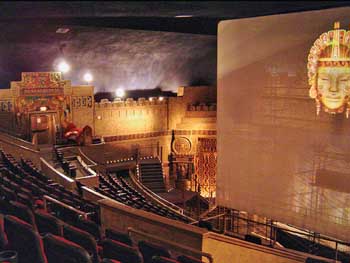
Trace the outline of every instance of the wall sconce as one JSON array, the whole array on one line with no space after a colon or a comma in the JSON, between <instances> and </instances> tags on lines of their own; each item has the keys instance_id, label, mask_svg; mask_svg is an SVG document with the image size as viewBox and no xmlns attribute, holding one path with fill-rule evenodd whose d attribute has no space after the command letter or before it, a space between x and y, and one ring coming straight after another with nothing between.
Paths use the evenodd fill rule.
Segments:
<instances>
[{"instance_id":1,"label":"wall sconce","mask_svg":"<svg viewBox=\"0 0 350 263\"><path fill-rule=\"evenodd\" d=\"M41 106L40 109L40 111L47 111L47 107L45 106Z\"/></svg>"}]
</instances>

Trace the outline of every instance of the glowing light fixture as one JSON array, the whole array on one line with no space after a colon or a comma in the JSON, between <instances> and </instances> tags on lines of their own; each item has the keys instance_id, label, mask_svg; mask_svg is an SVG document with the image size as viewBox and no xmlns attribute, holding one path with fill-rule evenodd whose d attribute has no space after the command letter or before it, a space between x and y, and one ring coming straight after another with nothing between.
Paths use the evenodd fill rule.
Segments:
<instances>
[{"instance_id":1,"label":"glowing light fixture","mask_svg":"<svg viewBox=\"0 0 350 263\"><path fill-rule=\"evenodd\" d=\"M45 106L41 106L40 109L40 111L46 111L47 109L47 107Z\"/></svg>"},{"instance_id":2,"label":"glowing light fixture","mask_svg":"<svg viewBox=\"0 0 350 263\"><path fill-rule=\"evenodd\" d=\"M150 96L149 101L153 101L153 97L151 97Z\"/></svg>"},{"instance_id":3,"label":"glowing light fixture","mask_svg":"<svg viewBox=\"0 0 350 263\"><path fill-rule=\"evenodd\" d=\"M164 98L160 96L158 99L159 101L163 101L164 99Z\"/></svg>"},{"instance_id":4,"label":"glowing light fixture","mask_svg":"<svg viewBox=\"0 0 350 263\"><path fill-rule=\"evenodd\" d=\"M39 116L36 121L37 121L37 124L40 124L41 122L41 118Z\"/></svg>"},{"instance_id":5,"label":"glowing light fixture","mask_svg":"<svg viewBox=\"0 0 350 263\"><path fill-rule=\"evenodd\" d=\"M93 78L92 74L88 73L85 73L83 79L84 77L84 80L88 83L90 83L93 79Z\"/></svg>"},{"instance_id":6,"label":"glowing light fixture","mask_svg":"<svg viewBox=\"0 0 350 263\"><path fill-rule=\"evenodd\" d=\"M118 88L115 93L116 93L116 96L120 98L121 98L125 96L125 92L124 89L120 88Z\"/></svg>"},{"instance_id":7,"label":"glowing light fixture","mask_svg":"<svg viewBox=\"0 0 350 263\"><path fill-rule=\"evenodd\" d=\"M97 117L98 120L101 120L102 118L99 114Z\"/></svg>"},{"instance_id":8,"label":"glowing light fixture","mask_svg":"<svg viewBox=\"0 0 350 263\"><path fill-rule=\"evenodd\" d=\"M189 18L194 16L192 15L179 15L175 16L175 18Z\"/></svg>"},{"instance_id":9,"label":"glowing light fixture","mask_svg":"<svg viewBox=\"0 0 350 263\"><path fill-rule=\"evenodd\" d=\"M69 63L68 65L65 61L61 61L58 65L58 70L63 73L67 73L70 69Z\"/></svg>"}]
</instances>

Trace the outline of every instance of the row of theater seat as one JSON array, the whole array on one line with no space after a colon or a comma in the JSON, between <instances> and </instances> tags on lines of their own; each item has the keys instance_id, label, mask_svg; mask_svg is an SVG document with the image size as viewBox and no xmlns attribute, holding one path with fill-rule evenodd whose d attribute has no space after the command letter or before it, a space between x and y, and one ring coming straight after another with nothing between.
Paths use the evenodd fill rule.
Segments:
<instances>
[{"instance_id":1,"label":"row of theater seat","mask_svg":"<svg viewBox=\"0 0 350 263\"><path fill-rule=\"evenodd\" d=\"M131 206L135 208L154 213L158 215L166 217L174 220L178 220L189 224L189 220L185 217L182 216L171 210L149 201L140 193L127 182L124 178L109 174L105 175L100 175L99 180L99 188L96 187L95 190L105 195L126 205Z\"/></svg>"},{"instance_id":2,"label":"row of theater seat","mask_svg":"<svg viewBox=\"0 0 350 263\"><path fill-rule=\"evenodd\" d=\"M48 263L55 262L69 262L69 260L78 260L73 262L90 262L97 263L101 262L100 256L115 259L122 262L141 262L178 262L171 259L169 251L156 245L141 241L138 245L138 249L133 246L133 242L128 235L111 230L106 230L104 239L101 239L100 233L93 232L88 228L83 229L72 226L61 221L45 211L38 209L32 213L30 209L24 205L17 202L6 200L6 196L1 196L2 203L0 212L7 215L5 218L5 227L0 227L3 231L0 235L0 249L6 248L18 251L20 259L19 263L26 262L46 262L45 255L48 259ZM185 256L181 256L179 262L201 262L195 259ZM39 235L43 236L45 254L44 254L42 247L42 242ZM6 244L8 238L10 245ZM155 260L154 256L159 256ZM22 257L26 261L21 261ZM25 256L29 253L30 256Z\"/></svg>"},{"instance_id":3,"label":"row of theater seat","mask_svg":"<svg viewBox=\"0 0 350 263\"><path fill-rule=\"evenodd\" d=\"M0 215L0 236L2 239L1 249L9 249L17 251L18 255L18 263L30 262L43 263L58 263L62 262L69 263L97 263L101 262L138 263L168 263L172 262L181 263L200 263L201 261L195 258L183 255L178 257L177 260L172 259L169 251L161 247L148 242L142 241L138 242L138 247L132 245L131 239L129 239L130 245L117 240L121 234L110 230L106 232L106 236L111 237L116 239L107 238L101 241L99 247L96 242L88 233L68 225L63 226L62 236L49 233L40 234L33 226L22 220L12 215ZM102 255L104 259L100 259Z\"/></svg>"},{"instance_id":4,"label":"row of theater seat","mask_svg":"<svg viewBox=\"0 0 350 263\"><path fill-rule=\"evenodd\" d=\"M95 190L115 200L124 204L135 208L144 210L150 212L172 219L177 220L188 223L190 222L190 220L171 210L146 200L144 196L133 188L125 179L114 176L108 173L107 176L100 175L99 182L99 188L95 187ZM62 151L57 147L54 148L57 159L60 163L63 168L63 163L64 159Z\"/></svg>"},{"instance_id":5,"label":"row of theater seat","mask_svg":"<svg viewBox=\"0 0 350 263\"><path fill-rule=\"evenodd\" d=\"M56 158L60 165L64 171L66 175L68 175L73 178L76 178L77 172L77 167L72 163L64 158L64 155L60 147L55 146L54 149L56 156Z\"/></svg>"},{"instance_id":6,"label":"row of theater seat","mask_svg":"<svg viewBox=\"0 0 350 263\"><path fill-rule=\"evenodd\" d=\"M101 232L98 225L91 221L81 218L77 218L65 222L53 216L59 214L56 207L51 207L51 215L47 210L43 210L42 202L42 195L50 194L51 188L45 189L46 186L54 185L53 190L58 186L41 174L31 163L22 161L23 167L19 165L13 157L0 150L4 161L0 173L0 213L5 214L0 218L0 249L14 249L18 251L20 259L19 263L26 262L73 262L100 262L100 256L117 260L105 259L101 262L119 262L125 263L130 262L201 262L195 259L185 256L180 257L180 261L176 261L170 258L169 252L162 248L146 242L139 242L138 247L133 246L132 241L128 235L111 230L106 230L105 238L101 238ZM34 184L27 178L36 178L35 183L39 183L36 188L26 188ZM28 196L23 199L19 198L23 191ZM73 197L78 198L78 195L71 193ZM12 191L14 186L17 191ZM41 186L45 190L40 191ZM34 172L39 174L33 176ZM24 200L24 205L20 202ZM69 224L73 222L74 226ZM31 173L25 172L29 170Z\"/></svg>"},{"instance_id":7,"label":"row of theater seat","mask_svg":"<svg viewBox=\"0 0 350 263\"><path fill-rule=\"evenodd\" d=\"M0 150L3 162L7 169L6 172L8 178L12 178L13 182L11 191L17 191L26 193L25 199L28 200L42 199L44 195L48 195L54 199L59 200L67 205L75 208L89 215L89 218L98 223L99 217L99 207L93 203L84 199L79 195L68 190L60 184L54 182L43 174L35 167L31 161L21 159L21 164L16 161L10 154L7 154ZM70 217L74 221L77 215L71 213L62 206L57 216L63 216ZM5 187L6 185L6 178L5 180Z\"/></svg>"}]
</instances>

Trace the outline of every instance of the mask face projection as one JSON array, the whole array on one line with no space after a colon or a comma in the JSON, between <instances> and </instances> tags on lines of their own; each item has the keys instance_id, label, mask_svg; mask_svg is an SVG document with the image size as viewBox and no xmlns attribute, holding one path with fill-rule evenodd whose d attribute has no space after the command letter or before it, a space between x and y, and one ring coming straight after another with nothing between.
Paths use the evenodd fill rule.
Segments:
<instances>
[{"instance_id":1,"label":"mask face projection","mask_svg":"<svg viewBox=\"0 0 350 263\"><path fill-rule=\"evenodd\" d=\"M323 33L314 43L310 51L308 58L308 75L310 87L309 93L311 98L315 99L316 103L317 115L323 107L325 112L333 114L345 112L347 118L349 117L350 107L349 109L350 101L350 31L339 29L339 22L336 22L333 30Z\"/></svg>"},{"instance_id":2,"label":"mask face projection","mask_svg":"<svg viewBox=\"0 0 350 263\"><path fill-rule=\"evenodd\" d=\"M319 98L324 106L331 110L341 109L343 105L347 104L350 88L350 69L346 67L319 67L317 73L317 86Z\"/></svg>"}]
</instances>

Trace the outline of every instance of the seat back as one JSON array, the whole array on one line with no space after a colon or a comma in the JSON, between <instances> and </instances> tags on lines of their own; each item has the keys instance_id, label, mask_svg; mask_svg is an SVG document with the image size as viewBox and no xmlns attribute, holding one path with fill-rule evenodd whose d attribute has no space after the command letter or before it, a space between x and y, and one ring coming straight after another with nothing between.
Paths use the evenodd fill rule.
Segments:
<instances>
[{"instance_id":1,"label":"seat back","mask_svg":"<svg viewBox=\"0 0 350 263\"><path fill-rule=\"evenodd\" d=\"M22 220L18 218L13 216L8 215L4 217L4 224L5 230L8 240L8 249L14 250L18 252L18 263L26 263L31 262L42 263L46 263L48 262L44 252L42 241L39 234L37 233L31 225Z\"/></svg>"},{"instance_id":2,"label":"seat back","mask_svg":"<svg viewBox=\"0 0 350 263\"><path fill-rule=\"evenodd\" d=\"M48 213L44 211L37 210L34 212L36 224L39 232L39 233L43 234L44 233L50 233L55 235L62 236L62 222L55 217Z\"/></svg>"},{"instance_id":3,"label":"seat back","mask_svg":"<svg viewBox=\"0 0 350 263\"><path fill-rule=\"evenodd\" d=\"M89 255L87 251L80 246L72 242L61 237L50 234L48 234L43 238L44 244L45 252L48 259L49 263L92 263L91 257Z\"/></svg>"},{"instance_id":4,"label":"seat back","mask_svg":"<svg viewBox=\"0 0 350 263\"><path fill-rule=\"evenodd\" d=\"M31 210L26 206L18 202L16 202L10 201L11 207L11 214L15 216L31 225L36 229L35 219L33 214Z\"/></svg>"},{"instance_id":5,"label":"seat back","mask_svg":"<svg viewBox=\"0 0 350 263\"><path fill-rule=\"evenodd\" d=\"M203 263L202 261L193 257L184 255L182 255L178 257L177 260L181 263Z\"/></svg>"},{"instance_id":6,"label":"seat back","mask_svg":"<svg viewBox=\"0 0 350 263\"><path fill-rule=\"evenodd\" d=\"M103 248L103 256L106 258L114 259L123 262L143 263L142 255L140 253L136 248L127 245L120 242L109 239L106 239L101 242L101 244Z\"/></svg>"},{"instance_id":7,"label":"seat back","mask_svg":"<svg viewBox=\"0 0 350 263\"><path fill-rule=\"evenodd\" d=\"M133 243L131 239L128 234L119 232L119 231L114 230L110 229L106 229L105 234L106 238L121 242L130 246L133 246Z\"/></svg>"},{"instance_id":8,"label":"seat back","mask_svg":"<svg viewBox=\"0 0 350 263\"><path fill-rule=\"evenodd\" d=\"M180 263L179 261L169 258L160 256L154 256L152 259L152 263Z\"/></svg>"},{"instance_id":9,"label":"seat back","mask_svg":"<svg viewBox=\"0 0 350 263\"><path fill-rule=\"evenodd\" d=\"M84 231L72 226L68 225L64 225L63 228L63 237L68 240L77 244L82 247L92 256L93 260L93 262L99 262L98 254L98 250L96 241L92 235L87 232Z\"/></svg>"},{"instance_id":10,"label":"seat back","mask_svg":"<svg viewBox=\"0 0 350 263\"><path fill-rule=\"evenodd\" d=\"M6 246L8 245L8 241L7 236L5 232L4 225L4 215L0 214L0 251L5 250Z\"/></svg>"},{"instance_id":11,"label":"seat back","mask_svg":"<svg viewBox=\"0 0 350 263\"><path fill-rule=\"evenodd\" d=\"M161 256L171 258L170 252L166 249L157 245L151 243L146 241L140 241L138 244L139 249L142 254L143 258L145 263L152 263L152 257L157 256Z\"/></svg>"},{"instance_id":12,"label":"seat back","mask_svg":"<svg viewBox=\"0 0 350 263\"><path fill-rule=\"evenodd\" d=\"M79 218L76 223L75 225L76 227L89 233L94 236L95 239L97 240L101 240L101 235L99 226L94 222L89 220L87 220L83 218Z\"/></svg>"}]
</instances>

